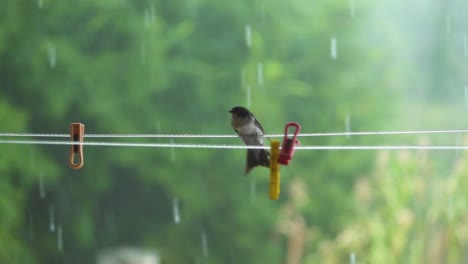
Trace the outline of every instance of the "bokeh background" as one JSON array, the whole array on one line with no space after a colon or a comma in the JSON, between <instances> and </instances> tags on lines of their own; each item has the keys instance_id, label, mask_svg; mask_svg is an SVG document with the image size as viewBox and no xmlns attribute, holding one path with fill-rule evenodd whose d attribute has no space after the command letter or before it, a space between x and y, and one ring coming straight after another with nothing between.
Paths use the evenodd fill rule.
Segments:
<instances>
[{"instance_id":1,"label":"bokeh background","mask_svg":"<svg viewBox=\"0 0 468 264\"><path fill-rule=\"evenodd\" d=\"M156 0L103 0L97 1L1 0L0 10L0 132L68 133L70 122L83 122L87 133L151 133L232 134L227 110L237 105L247 106L258 117L267 133L281 133L285 122L296 121L302 125L302 132L384 131L468 128L465 113L468 108L468 2L461 0L438 1L301 0L281 1L255 0L225 1L189 0L172 1ZM268 169L258 168L244 177L245 150L142 148L85 146L85 167L74 171L67 165L69 146L0 144L0 263L125 263L124 259L146 264L167 263L468 263L467 155L461 150L414 151L404 150L354 151L346 150L320 151L298 150L290 166L282 168L281 197L276 202L268 199ZM352 136L301 138L302 145L468 145L463 132L438 135ZM241 144L237 138L216 139L140 139L133 142Z\"/></svg>"}]
</instances>

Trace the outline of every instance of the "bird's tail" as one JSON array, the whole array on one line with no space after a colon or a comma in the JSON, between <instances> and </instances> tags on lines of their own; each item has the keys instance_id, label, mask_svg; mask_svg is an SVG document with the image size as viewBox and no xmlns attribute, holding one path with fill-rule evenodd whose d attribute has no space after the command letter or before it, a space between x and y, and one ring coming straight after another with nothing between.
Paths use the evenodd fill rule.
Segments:
<instances>
[{"instance_id":1,"label":"bird's tail","mask_svg":"<svg viewBox=\"0 0 468 264\"><path fill-rule=\"evenodd\" d=\"M247 149L247 162L246 169L245 173L247 174L251 171L250 170L257 166L261 166L268 167L270 166L269 153L267 150L263 149Z\"/></svg>"}]
</instances>

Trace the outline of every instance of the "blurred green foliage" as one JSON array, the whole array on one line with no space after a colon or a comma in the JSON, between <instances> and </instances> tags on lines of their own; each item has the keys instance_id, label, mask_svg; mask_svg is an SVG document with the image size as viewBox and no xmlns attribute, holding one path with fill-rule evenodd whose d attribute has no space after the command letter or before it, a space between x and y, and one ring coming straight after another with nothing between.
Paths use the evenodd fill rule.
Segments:
<instances>
[{"instance_id":1,"label":"blurred green foliage","mask_svg":"<svg viewBox=\"0 0 468 264\"><path fill-rule=\"evenodd\" d=\"M87 133L231 133L228 110L235 105L245 105L254 112L268 133L280 133L286 121L298 121L306 132L344 131L347 118L354 131L394 129L391 119L401 104L397 97L413 77L421 80L423 73L412 76L404 72L409 66L399 67L399 59L383 52L381 33L366 32L374 6L367 2L317 1L243 1L223 2L199 0L168 1L154 0L50 1L4 0L0 5L0 114L3 132L67 133L69 122L84 122ZM451 219L442 220L438 214L428 223L424 217L439 213L446 201L434 207L427 201L444 197L442 192L419 192L415 188L426 188L421 175L438 175L426 156L423 163L412 153L401 153L374 165L376 152L305 151L297 153L291 166L282 168L282 191L280 201L268 201L268 170L259 168L246 178L243 174L245 151L139 148L85 147L85 167L75 172L67 166L68 147L63 146L24 146L1 144L0 149L0 241L0 263L92 263L102 249L124 245L155 249L165 263L344 263L353 251L360 259L374 263L417 263L431 259L425 239L429 236L437 243L446 243L445 251L436 256L441 260L461 261L464 240L454 247L458 229L463 230L463 196L453 195ZM301 138L303 145L383 144L382 140L374 137ZM387 47L407 40L390 35L386 37ZM238 139L206 140L207 143L238 144ZM175 200L180 208L180 223L175 223L173 213ZM194 139L154 140L158 142L195 143ZM331 39L337 42L337 58L331 56ZM423 195L426 202L415 206L416 195ZM63 249L58 245L59 227L63 236ZM251 30L251 46L246 44L246 33ZM392 32L392 26L384 23L383 32ZM461 168L451 177L461 180ZM438 231L429 235L424 228ZM407 157L403 165L396 159ZM202 249L205 238L208 250Z\"/></svg>"},{"instance_id":2,"label":"blurred green foliage","mask_svg":"<svg viewBox=\"0 0 468 264\"><path fill-rule=\"evenodd\" d=\"M354 192L354 199L358 216L354 219L332 240L323 240L317 252L310 254L306 258L308 262L313 263L319 260L323 263L335 263L347 261L344 257L347 253L354 252L358 263L461 263L466 259L466 249L467 241L466 230L467 216L466 212L467 198L465 192L466 172L466 155L458 156L449 171L448 175L438 175L431 164L435 162L428 151L400 151L391 153L387 151L382 151L377 155L371 175L362 177L356 181Z\"/></svg>"}]
</instances>

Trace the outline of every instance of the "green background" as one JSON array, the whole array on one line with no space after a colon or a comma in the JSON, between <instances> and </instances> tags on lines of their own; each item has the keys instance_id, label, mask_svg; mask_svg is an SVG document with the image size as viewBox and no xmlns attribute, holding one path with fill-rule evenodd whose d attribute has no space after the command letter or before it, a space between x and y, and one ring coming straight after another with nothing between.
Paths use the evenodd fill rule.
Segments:
<instances>
[{"instance_id":1,"label":"green background","mask_svg":"<svg viewBox=\"0 0 468 264\"><path fill-rule=\"evenodd\" d=\"M232 134L227 111L237 105L247 106L257 117L267 133L281 133L286 122L295 121L302 125L302 132L381 131L464 128L467 105L468 5L465 1L382 1L294 0L290 1L122 0L81 1L23 0L3 0L0 4L0 108L1 132L68 133L70 122L84 122L86 133L129 133ZM268 199L268 169L258 168L244 177L245 150L144 148L84 146L85 166L79 171L67 167L69 146L0 144L0 263L95 263L102 250L123 247L141 248L156 253L162 263L345 263L462 263L468 260L468 222L466 189L467 157L463 151L322 151L298 150L290 166L281 168L281 196L276 202ZM354 136L300 138L302 146L312 145L464 144L468 139L461 133L426 136ZM123 139L127 142L241 144L238 138L204 139L163 139ZM177 204L181 222L176 221L173 212ZM336 55L332 51L332 42L336 42Z\"/></svg>"}]
</instances>

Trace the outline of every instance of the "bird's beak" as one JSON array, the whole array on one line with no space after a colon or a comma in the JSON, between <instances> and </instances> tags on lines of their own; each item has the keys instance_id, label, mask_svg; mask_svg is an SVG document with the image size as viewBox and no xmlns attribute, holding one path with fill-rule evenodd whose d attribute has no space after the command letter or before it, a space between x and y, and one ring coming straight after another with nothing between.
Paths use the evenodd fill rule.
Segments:
<instances>
[{"instance_id":1,"label":"bird's beak","mask_svg":"<svg viewBox=\"0 0 468 264\"><path fill-rule=\"evenodd\" d=\"M227 111L230 113L232 113L232 110Z\"/></svg>"}]
</instances>

